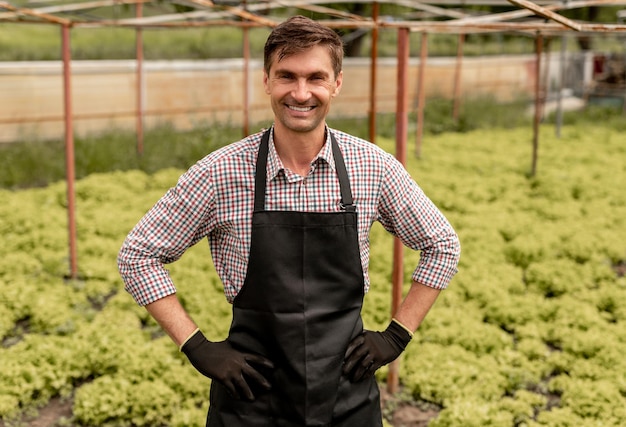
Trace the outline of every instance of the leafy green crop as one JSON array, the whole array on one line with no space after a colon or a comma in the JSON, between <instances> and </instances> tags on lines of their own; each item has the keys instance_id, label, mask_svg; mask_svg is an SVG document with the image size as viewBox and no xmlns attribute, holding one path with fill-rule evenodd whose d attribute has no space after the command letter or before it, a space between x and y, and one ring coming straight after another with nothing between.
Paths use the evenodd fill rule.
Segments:
<instances>
[{"instance_id":1,"label":"leafy green crop","mask_svg":"<svg viewBox=\"0 0 626 427\"><path fill-rule=\"evenodd\" d=\"M626 425L626 277L626 194L621 183L626 182L626 149L621 132L598 125L565 125L558 140L549 128L542 128L538 175L529 179L531 134L526 129L473 131L463 134L429 135L424 142L421 159L409 158L407 167L434 202L442 208L459 233L463 252L458 274L439 300L400 359L402 391L412 400L442 408L430 427L616 427ZM0 231L3 237L0 255L0 415L6 425L18 424L21 416L35 411L54 397L73 399L73 417L65 422L78 426L199 426L205 423L210 382L195 371L150 317L125 293L115 265L116 254L127 232L183 171L169 168L151 175L138 171L92 174L76 182L79 280L64 280L68 269L65 186L62 181L43 188L16 191L0 190ZM208 245L200 243L169 268L182 301L210 339L223 339L230 325L230 309L211 263ZM371 266L372 289L366 297L363 315L366 328L384 328L390 317L392 238L377 224L372 231ZM406 250L404 269L407 279L420 255ZM393 142L383 138L378 144L392 152ZM385 382L386 367L377 374L381 383Z\"/></svg>"}]
</instances>

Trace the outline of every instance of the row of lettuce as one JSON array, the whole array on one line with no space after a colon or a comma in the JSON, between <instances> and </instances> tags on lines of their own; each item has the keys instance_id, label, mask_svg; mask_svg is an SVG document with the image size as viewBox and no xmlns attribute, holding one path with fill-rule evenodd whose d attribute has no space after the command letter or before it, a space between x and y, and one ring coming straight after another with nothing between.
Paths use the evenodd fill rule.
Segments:
<instances>
[{"instance_id":1,"label":"row of lettuce","mask_svg":"<svg viewBox=\"0 0 626 427\"><path fill-rule=\"evenodd\" d=\"M404 398L413 402L426 402L441 409L430 427L537 427L622 426L626 421L626 311L626 278L622 277L626 259L626 194L618 183L626 182L625 147L619 133L601 126L581 128L565 127L558 139L549 128L542 129L537 176L528 177L531 157L530 136L526 129L439 135L426 140L421 159L410 158L407 167L429 196L443 209L461 236L463 252L458 274L439 300L403 356L400 367ZM80 280L65 280L68 269L65 183L23 191L0 191L0 232L3 237L0 256L0 415L6 423L17 422L25 415L33 415L54 396L72 400L72 426L201 426L206 416L209 381L197 373L140 307L124 291L114 262L125 234L168 187L174 184L181 170L166 170L150 176L140 172L93 175L76 183ZM182 300L209 338L223 339L229 325L230 310L211 264L207 244L201 242L170 268ZM367 328L384 327L389 318L392 239L377 225L372 231L371 292L367 295L363 315ZM405 251L405 271L408 278L420 254ZM391 151L392 141L378 142ZM379 380L385 382L386 370L380 370Z\"/></svg>"}]
</instances>

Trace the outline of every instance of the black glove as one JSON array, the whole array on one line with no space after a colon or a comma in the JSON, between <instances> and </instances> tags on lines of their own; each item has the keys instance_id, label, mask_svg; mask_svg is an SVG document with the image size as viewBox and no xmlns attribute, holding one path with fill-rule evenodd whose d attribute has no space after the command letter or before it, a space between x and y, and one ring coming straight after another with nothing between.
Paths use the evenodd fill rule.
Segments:
<instances>
[{"instance_id":1,"label":"black glove","mask_svg":"<svg viewBox=\"0 0 626 427\"><path fill-rule=\"evenodd\" d=\"M272 384L255 368L250 364L269 369L274 369L271 361L262 356L238 351L231 346L227 341L211 342L207 340L200 330L198 331L182 345L181 350L187 357L193 366L202 374L222 384L234 398L239 399L243 398L251 401L255 399L252 388L259 385L262 389L269 390Z\"/></svg>"},{"instance_id":2,"label":"black glove","mask_svg":"<svg viewBox=\"0 0 626 427\"><path fill-rule=\"evenodd\" d=\"M352 382L356 382L373 374L378 368L391 362L397 358L407 346L412 337L410 333L396 321L394 319L389 325L385 331L381 332L370 331L366 330L351 341L346 352L343 369L343 374L347 376Z\"/></svg>"}]
</instances>

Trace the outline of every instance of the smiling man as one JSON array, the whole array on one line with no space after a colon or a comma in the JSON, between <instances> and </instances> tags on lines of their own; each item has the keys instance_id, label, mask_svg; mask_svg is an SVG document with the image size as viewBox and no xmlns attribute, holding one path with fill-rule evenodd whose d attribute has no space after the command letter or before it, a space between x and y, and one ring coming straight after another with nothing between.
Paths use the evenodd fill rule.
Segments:
<instances>
[{"instance_id":1,"label":"smiling man","mask_svg":"<svg viewBox=\"0 0 626 427\"><path fill-rule=\"evenodd\" d=\"M320 141L323 135L325 118L330 110L331 99L338 94L341 86L343 74L341 70L336 74L333 69L330 56L327 48L317 45L303 52L294 53L275 64L270 60L264 74L264 84L266 92L270 96L272 108L275 114L276 121L275 128L285 132L296 132L305 134L313 131Z\"/></svg>"},{"instance_id":2,"label":"smiling man","mask_svg":"<svg viewBox=\"0 0 626 427\"><path fill-rule=\"evenodd\" d=\"M274 113L274 126L209 154L181 176L176 186L168 191L128 234L117 259L127 292L154 317L200 373L212 379L207 427L232 427L245 426L290 427L313 426L382 427L379 391L374 375L377 369L397 358L408 345L413 334L456 271L460 253L459 239L450 224L395 158L369 142L328 127L325 121L333 98L339 94L342 84L343 42L333 30L299 15L275 27L265 45L263 83ZM364 330L360 314L364 297L369 288L369 231L376 220L409 247L422 253L411 279L411 287L385 331ZM228 336L223 341L209 342L181 304L164 265L178 259L190 246L207 237L215 267L221 279L227 300L232 303L232 322Z\"/></svg>"}]
</instances>

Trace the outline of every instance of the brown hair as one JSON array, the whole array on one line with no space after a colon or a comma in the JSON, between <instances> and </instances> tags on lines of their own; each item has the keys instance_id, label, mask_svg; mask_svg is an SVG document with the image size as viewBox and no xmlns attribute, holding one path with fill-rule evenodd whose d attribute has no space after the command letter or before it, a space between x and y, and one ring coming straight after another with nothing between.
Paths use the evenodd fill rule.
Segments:
<instances>
[{"instance_id":1,"label":"brown hair","mask_svg":"<svg viewBox=\"0 0 626 427\"><path fill-rule=\"evenodd\" d=\"M335 77L342 71L342 61L344 52L343 47L343 42L337 33L331 29L313 20L303 16L298 15L290 18L280 24L273 29L266 42L264 49L264 69L268 75L274 60L279 61L294 54L302 52L317 45L322 45L327 47L331 58Z\"/></svg>"}]
</instances>

